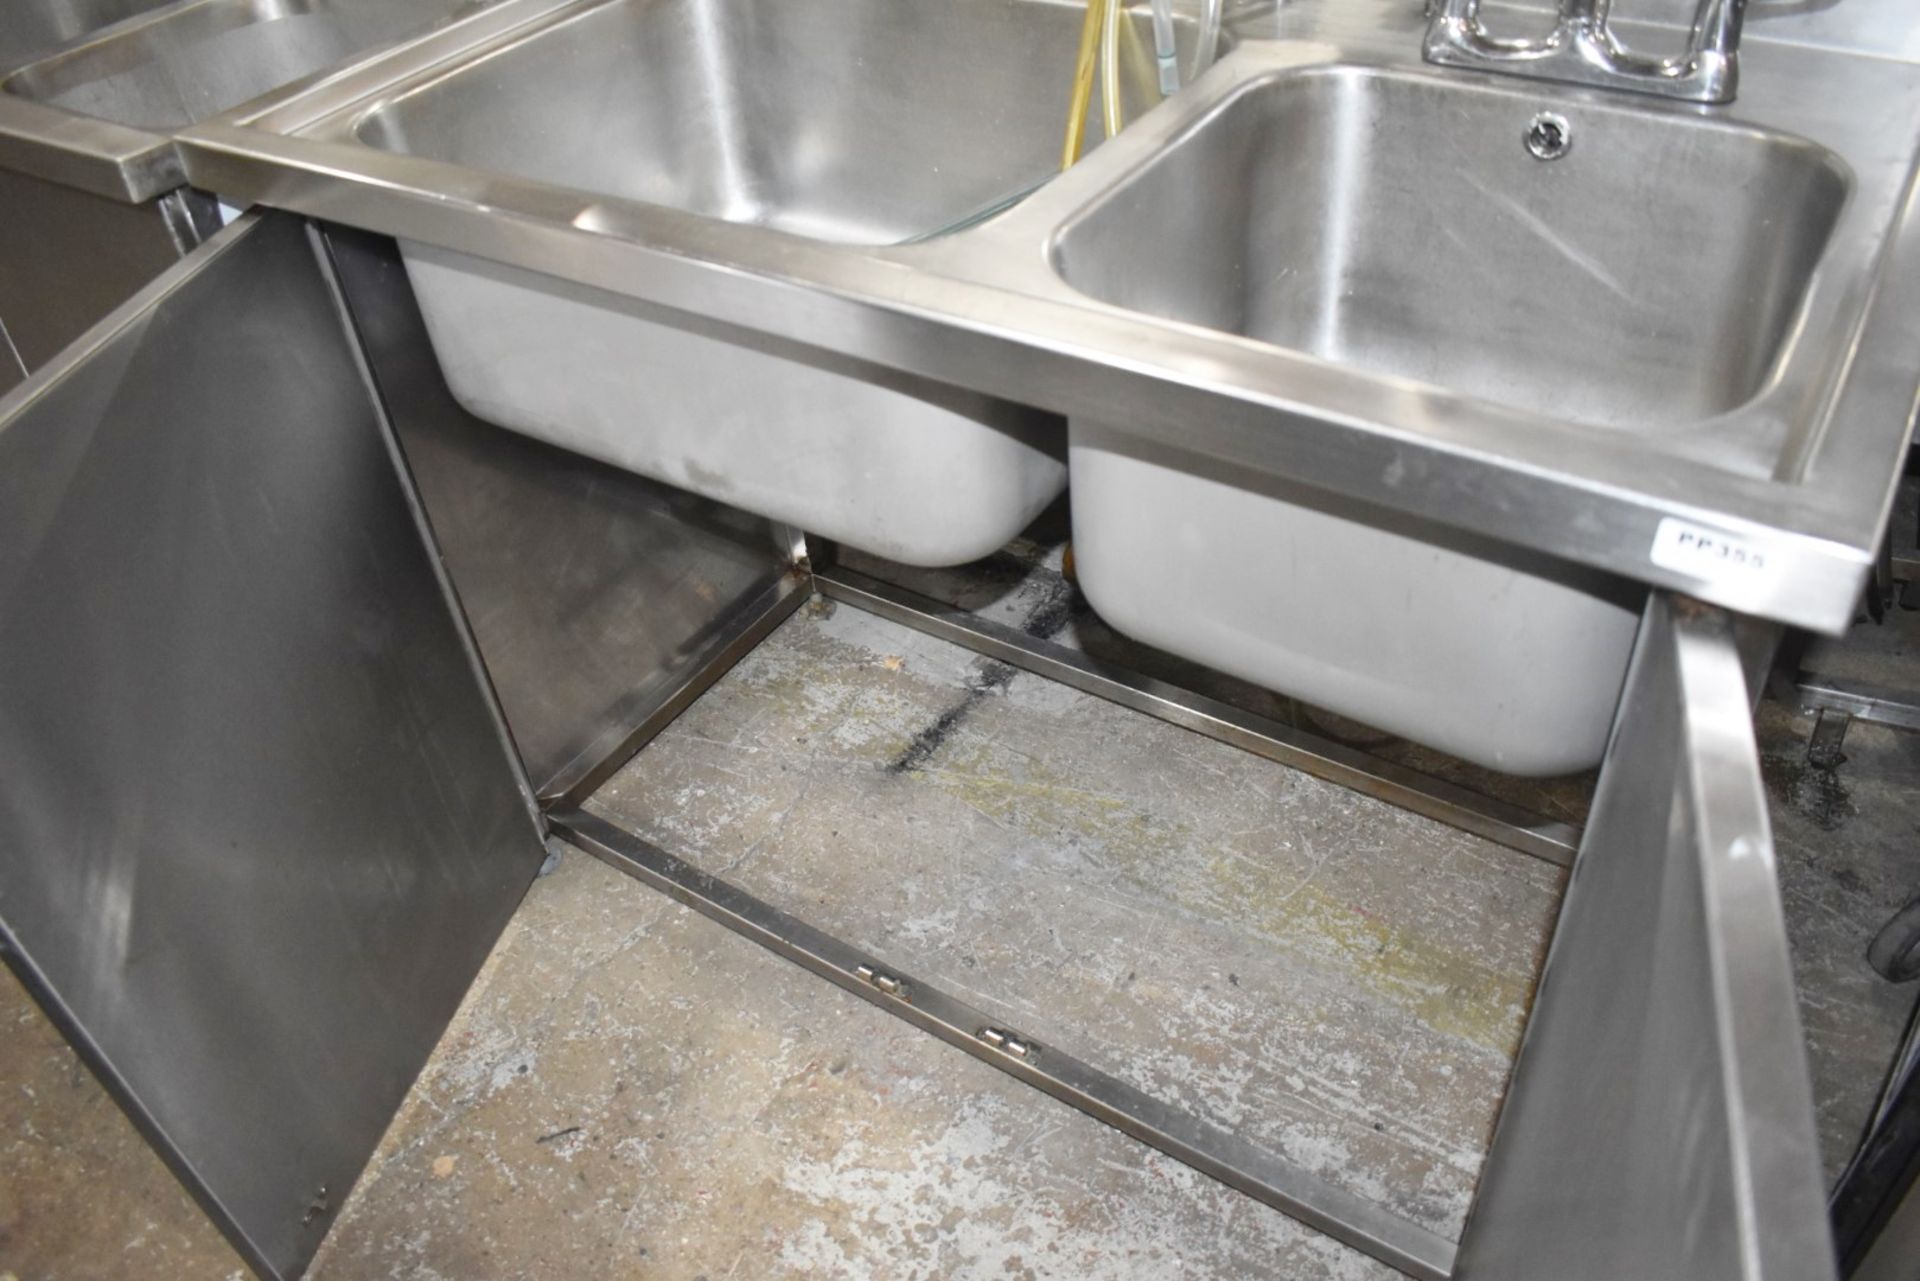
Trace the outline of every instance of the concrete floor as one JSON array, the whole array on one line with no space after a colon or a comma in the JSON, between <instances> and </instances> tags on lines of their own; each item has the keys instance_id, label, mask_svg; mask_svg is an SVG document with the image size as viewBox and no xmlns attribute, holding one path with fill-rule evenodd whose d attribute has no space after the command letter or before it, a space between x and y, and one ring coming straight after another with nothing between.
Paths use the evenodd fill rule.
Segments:
<instances>
[{"instance_id":1,"label":"concrete floor","mask_svg":"<svg viewBox=\"0 0 1920 1281\"><path fill-rule=\"evenodd\" d=\"M1454 1234L1471 1192L1559 888L1553 868L845 608L818 603L796 614L597 795L594 808L1039 1038L1258 1139L1423 1223ZM641 1277L1377 1277L1391 1273L940 1044L584 856L571 853L528 896L324 1246L314 1278ZM1837 1169L1862 1124L1914 990L1883 983L1860 960L1868 936L1913 891L1920 739L1856 726L1837 774L1805 766L1806 719L1769 706L1760 728L1826 1157ZM235 1276L240 1266L9 979L0 1007L0 1281ZM1000 591L990 606L1033 625L1051 596L1029 584ZM1578 783L1540 792L1543 808L1578 809ZM1898 652L1920 619L1906 614L1875 642Z\"/></svg>"}]
</instances>

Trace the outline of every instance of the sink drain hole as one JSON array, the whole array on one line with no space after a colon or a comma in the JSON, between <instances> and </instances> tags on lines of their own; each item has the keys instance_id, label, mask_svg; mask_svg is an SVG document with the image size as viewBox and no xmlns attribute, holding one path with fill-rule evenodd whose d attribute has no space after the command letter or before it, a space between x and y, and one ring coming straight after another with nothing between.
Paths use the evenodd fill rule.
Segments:
<instances>
[{"instance_id":1,"label":"sink drain hole","mask_svg":"<svg viewBox=\"0 0 1920 1281\"><path fill-rule=\"evenodd\" d=\"M1530 154L1541 160L1554 160L1564 156L1571 146L1571 130L1566 118L1553 113L1541 113L1531 120L1524 134L1524 143Z\"/></svg>"}]
</instances>

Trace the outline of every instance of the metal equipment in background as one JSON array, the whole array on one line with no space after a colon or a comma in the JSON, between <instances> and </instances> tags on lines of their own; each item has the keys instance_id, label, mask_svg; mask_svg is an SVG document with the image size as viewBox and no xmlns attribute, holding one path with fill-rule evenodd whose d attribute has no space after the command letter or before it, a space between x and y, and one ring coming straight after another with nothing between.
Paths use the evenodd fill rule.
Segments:
<instances>
[{"instance_id":1,"label":"metal equipment in background","mask_svg":"<svg viewBox=\"0 0 1920 1281\"><path fill-rule=\"evenodd\" d=\"M1864 1140L1834 1189L1831 1199L1836 1244L1844 1274L1853 1281L1909 1281L1920 1258L1920 1009L1915 1009Z\"/></svg>"}]
</instances>

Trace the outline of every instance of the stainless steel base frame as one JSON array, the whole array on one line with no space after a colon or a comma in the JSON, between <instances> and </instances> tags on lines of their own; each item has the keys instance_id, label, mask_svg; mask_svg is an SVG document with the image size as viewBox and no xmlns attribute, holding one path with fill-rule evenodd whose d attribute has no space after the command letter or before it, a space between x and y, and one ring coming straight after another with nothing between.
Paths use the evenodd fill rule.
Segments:
<instances>
[{"instance_id":1,"label":"stainless steel base frame","mask_svg":"<svg viewBox=\"0 0 1920 1281\"><path fill-rule=\"evenodd\" d=\"M1174 1108L1050 1046L1045 1046L953 997L695 867L606 820L576 808L560 807L547 812L551 828L579 848L706 916L929 1033L1194 1168L1420 1281L1444 1281L1452 1274L1454 1243L1262 1150L1231 1133Z\"/></svg>"},{"instance_id":2,"label":"stainless steel base frame","mask_svg":"<svg viewBox=\"0 0 1920 1281\"><path fill-rule=\"evenodd\" d=\"M1384 759L1152 678L850 569L816 566L813 586L827 596L987 656L1447 824L1556 865L1569 866L1580 841L1578 829Z\"/></svg>"},{"instance_id":3,"label":"stainless steel base frame","mask_svg":"<svg viewBox=\"0 0 1920 1281\"><path fill-rule=\"evenodd\" d=\"M1606 823L1590 827L1579 843L1552 953L1463 1244L1455 1243L1060 1051L569 802L548 809L551 829L590 854L934 1036L1347 1245L1423 1281L1493 1277L1667 1275L1644 1267L1672 1259L1693 1275L1830 1277L1831 1248L1819 1202L1812 1115L1748 712L1749 690L1732 622L1717 611L1657 594L1649 605L1603 776ZM812 583L823 594L1146 713L1559 862L1575 850L1576 835L1473 794L1139 675L847 569L816 568ZM1703 1188L1732 1230L1699 1236L1684 1209ZM1581 1092L1612 1091L1604 1115L1575 1120ZM1622 1245L1621 1208L1631 1204L1648 1229ZM1608 967L1622 967L1646 981L1612 986ZM1570 1125L1582 1135L1572 1151L1554 1135ZM1590 1081L1586 1064L1607 1063L1608 1083ZM1675 1107L1700 1121L1675 1127Z\"/></svg>"}]
</instances>

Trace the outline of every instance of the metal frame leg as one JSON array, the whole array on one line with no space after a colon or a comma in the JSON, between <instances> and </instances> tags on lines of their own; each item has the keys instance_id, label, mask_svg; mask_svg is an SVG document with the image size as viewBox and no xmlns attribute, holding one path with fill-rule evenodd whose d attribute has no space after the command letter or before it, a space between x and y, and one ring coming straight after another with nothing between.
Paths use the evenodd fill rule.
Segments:
<instances>
[{"instance_id":1,"label":"metal frame leg","mask_svg":"<svg viewBox=\"0 0 1920 1281\"><path fill-rule=\"evenodd\" d=\"M1849 712L1824 707L1816 712L1815 723L1809 740L1806 758L1809 765L1822 770L1833 771L1845 762L1844 743L1853 718Z\"/></svg>"},{"instance_id":2,"label":"metal frame leg","mask_svg":"<svg viewBox=\"0 0 1920 1281\"><path fill-rule=\"evenodd\" d=\"M1156 1099L696 867L569 801L547 811L554 832L590 854L934 1036L1345 1244L1416 1278L1650 1275L1610 1266L1664 1260L1704 1265L1698 1275L1757 1276L1743 1261L1751 1251L1805 1265L1826 1249L1803 1064L1774 1052L1799 1043L1748 713L1751 687L1729 621L1715 610L1655 596L1603 776L1602 803L1582 851L1465 1242L1460 1246L1224 1130ZM846 569L816 565L812 583L823 594L997 659L1561 863L1580 839L1567 828ZM1734 1220L1703 1236L1687 1236L1685 1191L1667 1186L1674 1177L1692 1180L1732 1207ZM1611 1056L1672 1042L1685 1089L1648 1060L1604 1066ZM1643 937L1620 977L1564 958L1617 951L1623 937ZM1622 1205L1647 1220L1646 1241L1618 1231ZM1569 1100L1584 1093L1613 1100L1581 1119ZM1671 1112L1706 1107L1699 1126ZM1729 988L1707 981L1729 967ZM1565 1143L1569 1125L1587 1137Z\"/></svg>"},{"instance_id":3,"label":"metal frame leg","mask_svg":"<svg viewBox=\"0 0 1920 1281\"><path fill-rule=\"evenodd\" d=\"M1167 1105L1114 1077L1001 1023L959 1000L687 863L623 828L578 808L588 792L672 720L806 596L799 589L769 607L747 610L753 625L733 632L645 722L642 732L561 796L548 789L547 821L555 834L616 868L948 1043L1349 1246L1423 1281L1442 1281L1452 1275L1454 1243L1197 1117ZM823 595L1061 683L1459 827L1555 864L1570 864L1579 838L1575 829L1337 743L1179 688L834 564L830 548L812 562L811 585Z\"/></svg>"}]
</instances>

